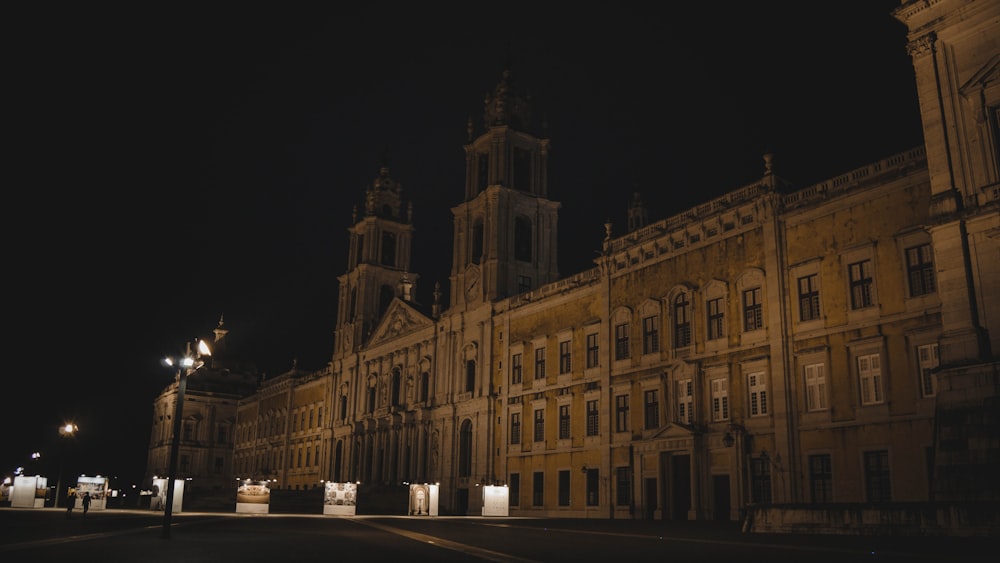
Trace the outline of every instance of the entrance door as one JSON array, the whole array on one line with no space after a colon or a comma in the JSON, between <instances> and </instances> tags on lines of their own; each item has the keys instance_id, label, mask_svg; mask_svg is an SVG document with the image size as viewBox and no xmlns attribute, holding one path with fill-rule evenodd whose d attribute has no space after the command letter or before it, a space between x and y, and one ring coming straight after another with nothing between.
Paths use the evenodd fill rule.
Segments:
<instances>
[{"instance_id":1,"label":"entrance door","mask_svg":"<svg viewBox=\"0 0 1000 563\"><path fill-rule=\"evenodd\" d=\"M469 506L469 489L465 488L461 488L457 490L457 507L456 507L458 515L467 515L468 510Z\"/></svg>"},{"instance_id":2,"label":"entrance door","mask_svg":"<svg viewBox=\"0 0 1000 563\"><path fill-rule=\"evenodd\" d=\"M674 455L671 457L671 482L672 504L670 518L678 520L688 520L688 513L691 508L691 480L690 455Z\"/></svg>"},{"instance_id":3,"label":"entrance door","mask_svg":"<svg viewBox=\"0 0 1000 563\"><path fill-rule=\"evenodd\" d=\"M731 507L730 500L730 482L729 475L713 475L713 520L729 520Z\"/></svg>"}]
</instances>

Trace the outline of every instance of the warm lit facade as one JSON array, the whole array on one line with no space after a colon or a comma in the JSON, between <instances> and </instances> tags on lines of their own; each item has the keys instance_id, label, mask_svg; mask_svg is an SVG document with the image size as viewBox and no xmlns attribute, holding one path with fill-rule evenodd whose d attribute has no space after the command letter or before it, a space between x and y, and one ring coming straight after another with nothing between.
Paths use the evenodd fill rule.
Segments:
<instances>
[{"instance_id":1,"label":"warm lit facade","mask_svg":"<svg viewBox=\"0 0 1000 563\"><path fill-rule=\"evenodd\" d=\"M238 399L255 391L257 380L255 368L229 358L226 339L228 332L220 318L211 345L212 357L187 376L181 420L181 436L179 441L176 478L187 480L186 491L227 491L233 487L233 451ZM154 477L166 478L169 474L170 454L173 439L174 421L179 382L175 379L154 401L152 427L144 483L150 485Z\"/></svg>"},{"instance_id":2,"label":"warm lit facade","mask_svg":"<svg viewBox=\"0 0 1000 563\"><path fill-rule=\"evenodd\" d=\"M548 199L547 139L534 135L526 106L505 75L486 104L482 132L469 125L464 199L455 205L449 303L416 304L412 217L398 184L384 166L367 191L350 230L348 270L341 276L331 364L316 373L294 371L265 382L239 404L233 475L276 480L278 488L313 489L325 480L362 482L362 492L409 482L439 482L441 513L480 515L482 483L508 484L512 515L673 519L737 519L747 506L760 504L819 505L997 499L997 415L1000 302L1000 180L998 146L1000 4L990 1L905 2L894 14L909 26L927 143L809 187L790 186L765 154L761 179L658 222L648 222L638 193L622 233L612 225L593 269L561 278L556 267L558 202Z\"/></svg>"}]
</instances>

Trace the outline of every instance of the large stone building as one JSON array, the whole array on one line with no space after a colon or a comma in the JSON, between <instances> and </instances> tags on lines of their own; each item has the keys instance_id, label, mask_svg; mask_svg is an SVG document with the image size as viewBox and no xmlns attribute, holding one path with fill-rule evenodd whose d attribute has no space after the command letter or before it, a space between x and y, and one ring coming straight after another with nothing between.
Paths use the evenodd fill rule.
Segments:
<instances>
[{"instance_id":1,"label":"large stone building","mask_svg":"<svg viewBox=\"0 0 1000 563\"><path fill-rule=\"evenodd\" d=\"M481 129L469 122L464 198L452 207L454 231L448 302L416 303L412 212L386 166L368 187L350 230L348 270L340 277L333 356L327 368L313 372L294 370L263 382L237 405L231 477L270 479L279 489L310 490L327 481L359 481L362 495L409 482L439 482L442 514L481 514L481 484L507 484L512 515L674 519L736 519L750 506L1000 500L994 477L999 468L1000 306L1000 3L984 0L906 1L892 14L909 28L926 143L807 187L783 181L765 154L760 179L666 219L651 222L637 193L622 235L611 224L594 268L564 278L557 272L558 202L548 199L547 140L532 125L529 109L506 72L486 102Z\"/></svg>"},{"instance_id":2,"label":"large stone building","mask_svg":"<svg viewBox=\"0 0 1000 563\"><path fill-rule=\"evenodd\" d=\"M228 332L221 317L210 344L211 356L187 374L180 423L180 440L177 445L176 475L178 479L190 480L192 489L203 493L225 494L233 489L233 443L238 401L242 397L254 392L258 382L257 370L254 365L241 361L230 353L227 339ZM154 477L167 478L169 474L171 449L173 445L176 409L180 387L179 374L153 401L153 417L144 483L151 484Z\"/></svg>"}]
</instances>

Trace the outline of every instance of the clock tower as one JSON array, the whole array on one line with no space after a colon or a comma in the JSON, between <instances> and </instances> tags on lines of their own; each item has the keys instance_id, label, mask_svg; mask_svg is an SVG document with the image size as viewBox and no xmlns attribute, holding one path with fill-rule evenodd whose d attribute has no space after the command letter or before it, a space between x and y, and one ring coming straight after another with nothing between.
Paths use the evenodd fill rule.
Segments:
<instances>
[{"instance_id":1,"label":"clock tower","mask_svg":"<svg viewBox=\"0 0 1000 563\"><path fill-rule=\"evenodd\" d=\"M481 303L525 292L558 279L557 251L557 214L560 204L549 199L547 193L549 140L532 132L528 99L516 91L509 70L504 72L494 91L486 95L484 111L484 132L474 137L474 123L470 118L467 129L469 140L465 147L466 169L464 202L452 208L454 219L454 251L451 275L451 306L469 308Z\"/></svg>"}]
</instances>

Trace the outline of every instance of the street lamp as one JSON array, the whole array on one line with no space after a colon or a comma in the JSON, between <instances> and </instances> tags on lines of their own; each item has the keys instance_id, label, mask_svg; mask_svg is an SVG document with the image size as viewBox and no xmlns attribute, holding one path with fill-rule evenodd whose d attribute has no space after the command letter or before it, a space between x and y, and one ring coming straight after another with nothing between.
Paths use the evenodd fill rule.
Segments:
<instances>
[{"instance_id":1,"label":"street lamp","mask_svg":"<svg viewBox=\"0 0 1000 563\"><path fill-rule=\"evenodd\" d=\"M59 469L57 477L57 483L55 493L54 506L59 507L59 501L62 496L61 491L61 481L65 460L65 444L63 443L61 448ZM77 425L71 422L67 422L58 428L59 435L65 438L74 438L79 429Z\"/></svg>"},{"instance_id":2,"label":"street lamp","mask_svg":"<svg viewBox=\"0 0 1000 563\"><path fill-rule=\"evenodd\" d=\"M166 366L176 367L177 393L173 425L173 430L169 461L169 468L167 482L167 491L162 534L163 539L170 539L170 528L171 524L180 437L182 426L181 421L188 374L202 366L201 357L211 355L210 347L202 340L198 340L197 352L193 354L189 341L185 354L180 358L165 357L163 361Z\"/></svg>"}]
</instances>

